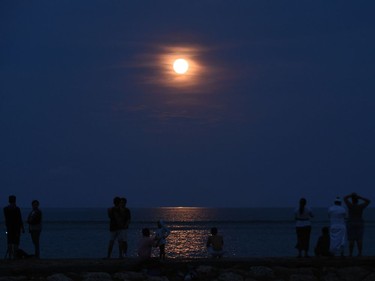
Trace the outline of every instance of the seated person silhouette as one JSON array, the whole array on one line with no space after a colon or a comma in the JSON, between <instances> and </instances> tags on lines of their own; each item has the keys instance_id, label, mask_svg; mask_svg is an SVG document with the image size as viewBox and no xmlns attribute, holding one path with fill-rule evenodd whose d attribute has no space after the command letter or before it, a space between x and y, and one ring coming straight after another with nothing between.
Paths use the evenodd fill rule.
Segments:
<instances>
[{"instance_id":1,"label":"seated person silhouette","mask_svg":"<svg viewBox=\"0 0 375 281\"><path fill-rule=\"evenodd\" d=\"M222 236L218 234L218 230L216 227L212 227L214 228L211 228L211 234L208 238L207 243L206 245L208 249L208 253L214 258L220 258L222 257L224 253L223 248L224 243L223 238Z\"/></svg>"},{"instance_id":2,"label":"seated person silhouette","mask_svg":"<svg viewBox=\"0 0 375 281\"><path fill-rule=\"evenodd\" d=\"M319 257L328 257L333 255L330 252L330 239L329 228L327 227L323 227L322 230L322 234L318 239L315 249L315 255Z\"/></svg>"}]
</instances>

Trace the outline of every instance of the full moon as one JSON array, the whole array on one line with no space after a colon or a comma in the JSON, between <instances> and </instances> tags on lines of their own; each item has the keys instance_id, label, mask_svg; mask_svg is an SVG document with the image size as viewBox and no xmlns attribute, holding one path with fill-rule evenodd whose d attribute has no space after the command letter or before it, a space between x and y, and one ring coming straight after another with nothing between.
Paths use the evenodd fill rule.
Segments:
<instances>
[{"instance_id":1,"label":"full moon","mask_svg":"<svg viewBox=\"0 0 375 281\"><path fill-rule=\"evenodd\" d=\"M174 71L178 74L185 74L188 70L189 66L188 62L184 59L181 58L174 61L173 66Z\"/></svg>"}]
</instances>

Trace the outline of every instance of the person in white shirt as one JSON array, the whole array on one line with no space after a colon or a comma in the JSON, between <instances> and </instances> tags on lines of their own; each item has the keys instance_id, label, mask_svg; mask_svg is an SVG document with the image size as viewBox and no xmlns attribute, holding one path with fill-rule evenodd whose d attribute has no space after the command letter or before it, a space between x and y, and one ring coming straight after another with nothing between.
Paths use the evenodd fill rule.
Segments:
<instances>
[{"instance_id":1,"label":"person in white shirt","mask_svg":"<svg viewBox=\"0 0 375 281\"><path fill-rule=\"evenodd\" d=\"M159 256L162 260L166 258L166 250L165 252L166 239L169 235L170 233L170 229L165 225L164 221L160 220L157 222L158 228L155 233L155 237L156 243L159 248L160 252Z\"/></svg>"},{"instance_id":2,"label":"person in white shirt","mask_svg":"<svg viewBox=\"0 0 375 281\"><path fill-rule=\"evenodd\" d=\"M328 213L330 220L330 251L332 255L339 255L344 256L344 250L346 238L346 224L345 220L347 216L346 209L342 205L342 201L340 197L336 197L335 201L333 206L329 207Z\"/></svg>"},{"instance_id":3,"label":"person in white shirt","mask_svg":"<svg viewBox=\"0 0 375 281\"><path fill-rule=\"evenodd\" d=\"M308 253L309 249L310 238L311 230L311 222L310 220L313 216L312 210L306 206L307 202L306 198L301 198L299 202L299 207L295 211L296 229L297 239L297 243L296 248L298 251L298 257L302 257L302 253L304 252L304 257L309 257Z\"/></svg>"}]
</instances>

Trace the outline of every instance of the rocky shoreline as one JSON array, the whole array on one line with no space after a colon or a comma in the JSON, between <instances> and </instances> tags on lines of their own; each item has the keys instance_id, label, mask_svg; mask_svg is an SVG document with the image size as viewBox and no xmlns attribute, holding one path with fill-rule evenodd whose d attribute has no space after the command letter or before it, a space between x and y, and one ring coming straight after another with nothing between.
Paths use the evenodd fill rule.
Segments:
<instances>
[{"instance_id":1,"label":"rocky shoreline","mask_svg":"<svg viewBox=\"0 0 375 281\"><path fill-rule=\"evenodd\" d=\"M145 263L133 258L129 258L121 260L85 259L33 260L0 261L0 281L18 281L29 280L52 281L137 281L145 280L152 281L179 281L200 280L231 281L279 281L283 280L294 281L337 281L341 280L348 281L375 281L375 257L362 257L360 258L310 258L306 259L288 258L243 258L214 260L210 259L175 259L162 262L155 260Z\"/></svg>"}]
</instances>

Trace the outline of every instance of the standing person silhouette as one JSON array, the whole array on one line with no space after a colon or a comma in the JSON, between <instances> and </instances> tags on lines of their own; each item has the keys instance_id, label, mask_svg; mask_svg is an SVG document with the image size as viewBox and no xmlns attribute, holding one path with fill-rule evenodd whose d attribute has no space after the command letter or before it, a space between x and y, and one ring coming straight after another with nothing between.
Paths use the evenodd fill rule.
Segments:
<instances>
[{"instance_id":1,"label":"standing person silhouette","mask_svg":"<svg viewBox=\"0 0 375 281\"><path fill-rule=\"evenodd\" d=\"M310 208L306 206L307 202L306 198L301 198L299 202L299 206L295 211L296 229L297 239L297 243L296 247L298 250L298 257L302 257L302 253L304 252L304 257L309 257L308 253L309 249L310 238L311 230L311 223L310 219L313 218L313 214Z\"/></svg>"},{"instance_id":2,"label":"standing person silhouette","mask_svg":"<svg viewBox=\"0 0 375 281\"><path fill-rule=\"evenodd\" d=\"M108 247L107 258L111 258L111 256L115 240L117 240L119 244L119 258L122 258L122 254L123 238L122 226L123 222L122 213L120 204L122 200L118 197L114 197L113 202L114 206L108 209L108 216L110 220L110 239Z\"/></svg>"},{"instance_id":3,"label":"standing person silhouette","mask_svg":"<svg viewBox=\"0 0 375 281\"><path fill-rule=\"evenodd\" d=\"M36 258L40 258L40 236L42 228L42 213L40 209L39 208L39 201L37 200L33 200L32 203L32 211L29 213L27 221L29 225L29 231L31 235L32 241L34 245L35 255Z\"/></svg>"},{"instance_id":4,"label":"standing person silhouette","mask_svg":"<svg viewBox=\"0 0 375 281\"><path fill-rule=\"evenodd\" d=\"M362 256L363 242L364 227L363 214L363 210L370 204L370 200L359 195L355 193L344 196L344 201L348 209L348 215L347 230L349 245L349 256L352 257L355 243L357 244L358 256ZM361 203L359 203L359 200L364 201Z\"/></svg>"},{"instance_id":5,"label":"standing person silhouette","mask_svg":"<svg viewBox=\"0 0 375 281\"><path fill-rule=\"evenodd\" d=\"M9 199L9 205L3 209L4 213L6 227L7 233L7 240L8 246L7 251L9 259L16 259L16 253L19 247L20 242L21 230L24 234L24 228L20 208L16 204L16 196L10 194Z\"/></svg>"},{"instance_id":6,"label":"standing person silhouette","mask_svg":"<svg viewBox=\"0 0 375 281\"><path fill-rule=\"evenodd\" d=\"M131 214L130 210L126 207L127 202L127 198L122 197L121 199L120 197L120 203L121 217L122 221L119 226L122 233L122 238L121 242L119 239L120 247L120 256L122 257L126 257L127 255L128 246L127 237L128 228L131 220Z\"/></svg>"},{"instance_id":7,"label":"standing person silhouette","mask_svg":"<svg viewBox=\"0 0 375 281\"><path fill-rule=\"evenodd\" d=\"M166 255L165 248L166 242L166 238L169 236L170 232L169 227L168 229L162 220L161 220L157 222L158 228L156 231L155 236L156 243L159 248L160 252L159 256L161 260L162 259L165 259Z\"/></svg>"},{"instance_id":8,"label":"standing person silhouette","mask_svg":"<svg viewBox=\"0 0 375 281\"><path fill-rule=\"evenodd\" d=\"M342 207L342 201L340 197L336 197L334 201L334 205L328 208L328 213L330 220L330 251L332 255L339 255L344 256L344 250L346 238L346 226L345 221L347 213L344 207Z\"/></svg>"}]
</instances>

